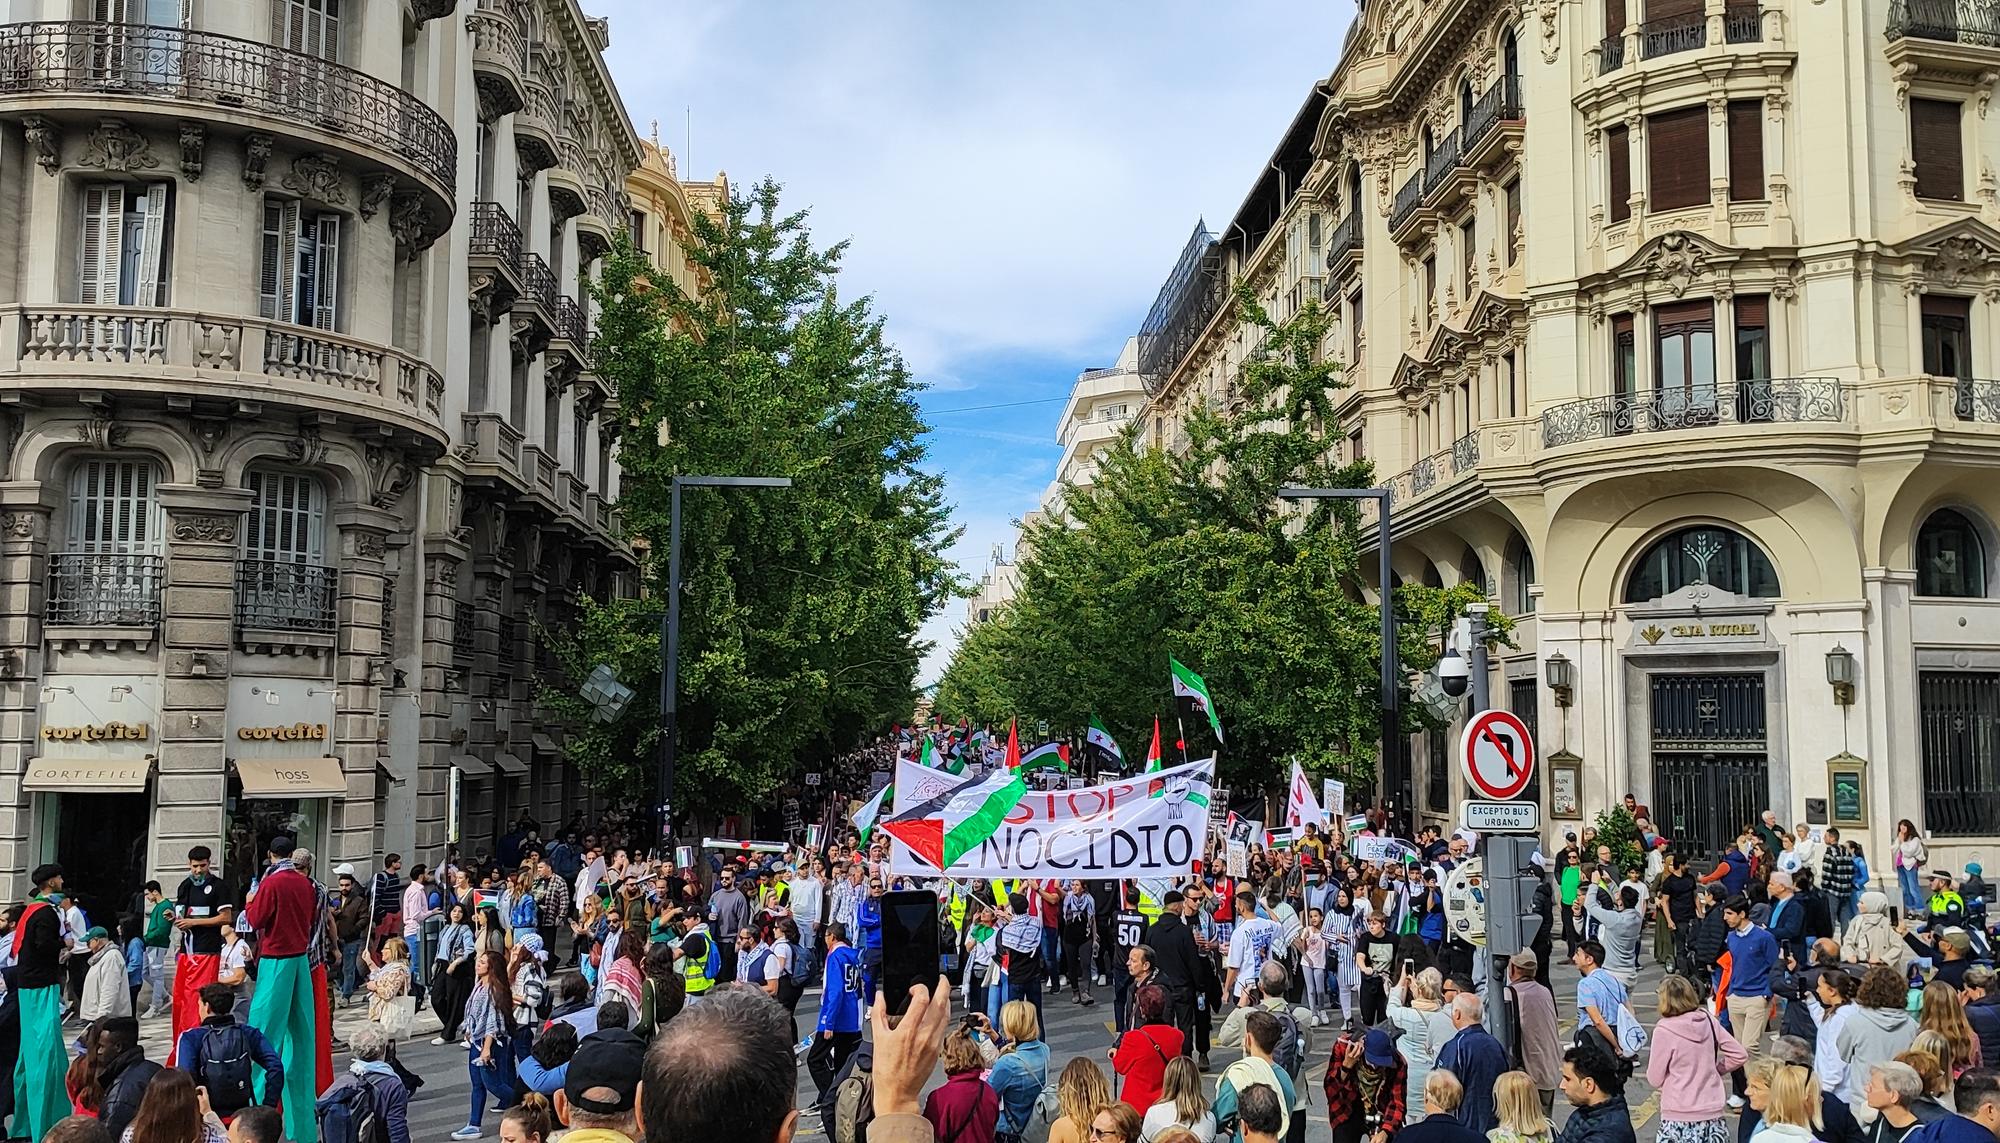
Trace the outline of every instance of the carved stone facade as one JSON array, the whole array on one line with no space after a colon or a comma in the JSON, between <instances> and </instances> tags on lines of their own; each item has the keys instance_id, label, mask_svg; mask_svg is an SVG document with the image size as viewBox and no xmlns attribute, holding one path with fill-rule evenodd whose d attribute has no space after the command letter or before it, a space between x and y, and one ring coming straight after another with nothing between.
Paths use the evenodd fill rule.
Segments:
<instances>
[{"instance_id":1,"label":"carved stone facade","mask_svg":"<svg viewBox=\"0 0 2000 1143\"><path fill-rule=\"evenodd\" d=\"M558 67L587 207L582 218L552 227L548 173L518 168L515 147L478 146L479 131L509 137L514 116L481 122L475 107L438 108L399 84L414 73L425 92L471 89L437 64L473 69L469 1L343 6L336 63L287 48L270 24L276 5L196 5L180 48L225 50L297 81L215 96L151 82L143 62L93 78L93 100L49 99L55 78L36 71L0 94L0 123L34 164L0 190L0 243L22 254L0 285L0 322L21 333L0 347L0 389L8 398L0 476L0 570L13 585L0 614L0 744L0 892L19 894L33 864L58 860L89 907L111 908L146 879L177 880L190 845L211 846L236 893L274 832L293 832L332 866L377 867L383 851L438 865L454 821L466 851L483 850L520 814L554 822L591 799L561 758L563 728L540 717L531 681L547 669L537 630L566 621L569 591L629 591L636 565L617 518L616 434L601 386L585 372L589 320L580 305L563 329L562 392L544 400L541 357L515 370L504 337L436 284L471 281L467 236L478 186L520 186L522 242L574 306L625 209L623 180L640 149L601 56L602 33L558 0L502 0L520 22L522 51ZM148 220L138 267L92 263L83 232L91 209ZM146 740L110 746L41 732L111 718L145 728ZM104 26L84 20L36 27L75 59L102 48ZM264 265L267 230L284 250L312 245L325 274ZM248 732L300 723L326 728L311 742ZM461 157L479 153L487 168L461 181Z\"/></svg>"},{"instance_id":2,"label":"carved stone facade","mask_svg":"<svg viewBox=\"0 0 2000 1143\"><path fill-rule=\"evenodd\" d=\"M1989 114L2000 52L1876 9L1856 42L1852 8L1801 0L1723 3L1660 22L1628 3L1625 27L1603 28L1604 6L1457 0L1437 5L1369 3L1326 81L1309 174L1281 214L1287 221L1322 212L1331 231L1318 286L1335 319L1324 352L1345 364L1350 387L1338 396L1340 456L1369 462L1394 497L1394 569L1408 583L1478 583L1516 623L1513 646L1496 652L1493 700L1530 718L1585 817L1630 791L1654 808L1664 833L1700 850L1748 800L1790 822L1834 823L1880 853L1897 819L1917 821L1948 866L1996 840L1993 813L1963 809L1949 791L2000 783L1975 760L2000 741L2000 726L1951 702L2000 703L2000 389L2000 313L2000 122ZM1172 447L1184 409L1226 396L1246 338L1223 306L1150 383L1157 442ZM1667 707L1678 687L1755 688L1730 757L1675 755ZM1280 225L1248 249L1220 240L1210 252L1220 291L1247 281L1272 306L1296 280ZM1410 796L1417 814L1447 821L1462 792L1445 742L1417 736ZM1837 701L1826 680L1827 659L1855 664L1856 684ZM1957 151L1918 162L1920 120ZM1823 108L1881 108L1864 126ZM1572 678L1560 697L1544 682L1552 669Z\"/></svg>"}]
</instances>

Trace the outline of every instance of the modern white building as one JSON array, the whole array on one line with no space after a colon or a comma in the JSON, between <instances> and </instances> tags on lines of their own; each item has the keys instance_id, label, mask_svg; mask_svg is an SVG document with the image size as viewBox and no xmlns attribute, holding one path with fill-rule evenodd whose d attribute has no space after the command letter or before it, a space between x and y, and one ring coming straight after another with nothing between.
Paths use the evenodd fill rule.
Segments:
<instances>
[{"instance_id":1,"label":"modern white building","mask_svg":"<svg viewBox=\"0 0 2000 1143\"><path fill-rule=\"evenodd\" d=\"M1138 370L1138 339L1128 337L1114 366L1087 370L1079 374L1058 421L1057 439L1062 450L1054 478L1042 497L1041 512L1060 514L1064 486L1088 486L1094 481L1101 459L1127 427L1140 418L1146 402L1146 391Z\"/></svg>"}]
</instances>

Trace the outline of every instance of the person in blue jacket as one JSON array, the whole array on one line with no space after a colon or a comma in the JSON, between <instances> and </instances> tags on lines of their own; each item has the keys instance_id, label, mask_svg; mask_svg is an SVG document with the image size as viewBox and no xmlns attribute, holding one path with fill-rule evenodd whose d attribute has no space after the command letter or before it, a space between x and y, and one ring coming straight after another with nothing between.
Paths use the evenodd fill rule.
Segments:
<instances>
[{"instance_id":1,"label":"person in blue jacket","mask_svg":"<svg viewBox=\"0 0 2000 1143\"><path fill-rule=\"evenodd\" d=\"M870 875L865 896L858 904L856 914L857 924L861 931L861 954L863 997L866 1004L873 1004L874 991L882 960L882 926L881 899L883 884L881 874Z\"/></svg>"},{"instance_id":2,"label":"person in blue jacket","mask_svg":"<svg viewBox=\"0 0 2000 1143\"><path fill-rule=\"evenodd\" d=\"M826 927L825 936L828 949L825 965L825 986L813 1042L806 1061L818 1093L816 1103L825 1104L835 1076L861 1042L862 1015L864 1006L861 958L849 942L844 924L833 922Z\"/></svg>"},{"instance_id":3,"label":"person in blue jacket","mask_svg":"<svg viewBox=\"0 0 2000 1143\"><path fill-rule=\"evenodd\" d=\"M1035 1008L1027 1000L1006 1001L1001 1010L1001 1032L1008 1043L997 1058L987 1080L999 1098L999 1112L994 1138L1001 1143L1017 1143L1035 1117L1035 1108L1048 1077L1049 1047L1043 1042Z\"/></svg>"}]
</instances>

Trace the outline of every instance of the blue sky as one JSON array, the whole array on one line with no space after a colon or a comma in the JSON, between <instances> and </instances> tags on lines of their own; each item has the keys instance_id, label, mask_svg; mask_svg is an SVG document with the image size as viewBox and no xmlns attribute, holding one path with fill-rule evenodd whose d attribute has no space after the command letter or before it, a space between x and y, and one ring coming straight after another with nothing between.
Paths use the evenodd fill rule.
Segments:
<instances>
[{"instance_id":1,"label":"blue sky","mask_svg":"<svg viewBox=\"0 0 2000 1143\"><path fill-rule=\"evenodd\" d=\"M1055 422L1077 371L1110 363L1139 323L1198 216L1219 229L1231 216L1312 85L1333 69L1353 5L1272 0L1016 0L995 4L941 0L585 0L586 11L611 18L611 68L633 122L675 152L684 177L709 177L719 168L740 184L770 173L785 184L788 206L809 208L818 241L851 240L843 288L873 295L917 376L926 382L933 462L946 476L964 537L952 554L976 578L994 542L1013 548L1012 522L1036 505L1056 466ZM925 629L937 644L920 681L936 679L964 612L956 603Z\"/></svg>"}]
</instances>

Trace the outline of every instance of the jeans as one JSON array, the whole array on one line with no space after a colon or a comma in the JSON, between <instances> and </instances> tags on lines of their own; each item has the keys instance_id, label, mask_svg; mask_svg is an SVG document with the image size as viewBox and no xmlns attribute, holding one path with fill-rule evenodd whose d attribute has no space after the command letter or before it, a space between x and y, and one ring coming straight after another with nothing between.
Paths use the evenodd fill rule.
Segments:
<instances>
[{"instance_id":1,"label":"jeans","mask_svg":"<svg viewBox=\"0 0 2000 1143\"><path fill-rule=\"evenodd\" d=\"M164 1012L170 1005L170 991L167 971L169 948L147 946L145 950L144 969L144 980L151 988L150 1008Z\"/></svg>"},{"instance_id":2,"label":"jeans","mask_svg":"<svg viewBox=\"0 0 2000 1143\"><path fill-rule=\"evenodd\" d=\"M1133 979L1123 963L1115 965L1111 974L1113 993L1113 1002L1114 1024L1120 1034L1132 1029L1127 1021L1128 1010L1134 1006L1134 1000L1132 984Z\"/></svg>"},{"instance_id":3,"label":"jeans","mask_svg":"<svg viewBox=\"0 0 2000 1143\"><path fill-rule=\"evenodd\" d=\"M1906 914L1919 914L1926 904L1919 894L1919 870L1906 866L1897 868L1897 878Z\"/></svg>"},{"instance_id":4,"label":"jeans","mask_svg":"<svg viewBox=\"0 0 2000 1143\"><path fill-rule=\"evenodd\" d=\"M1848 925L1857 914L1858 896L1850 894L1842 897L1834 903L1833 908L1835 925L1838 931L1837 936L1844 933Z\"/></svg>"},{"instance_id":5,"label":"jeans","mask_svg":"<svg viewBox=\"0 0 2000 1143\"><path fill-rule=\"evenodd\" d=\"M363 977L361 952L365 938L358 937L341 943L341 973L339 985L341 999L345 1001L351 998L361 984Z\"/></svg>"},{"instance_id":6,"label":"jeans","mask_svg":"<svg viewBox=\"0 0 2000 1143\"><path fill-rule=\"evenodd\" d=\"M1042 931L1041 942L1041 959L1044 967L1052 974L1058 972L1061 964L1060 953L1060 937L1058 929L1045 926ZM1051 976L1051 983L1055 978Z\"/></svg>"},{"instance_id":7,"label":"jeans","mask_svg":"<svg viewBox=\"0 0 2000 1143\"><path fill-rule=\"evenodd\" d=\"M499 1108L511 1107L515 1096L515 1071L511 1045L496 1040L487 1065L481 1066L478 1047L468 1047L469 1102L468 1126L478 1127L482 1124L485 1108L485 1097L491 1096Z\"/></svg>"}]
</instances>

